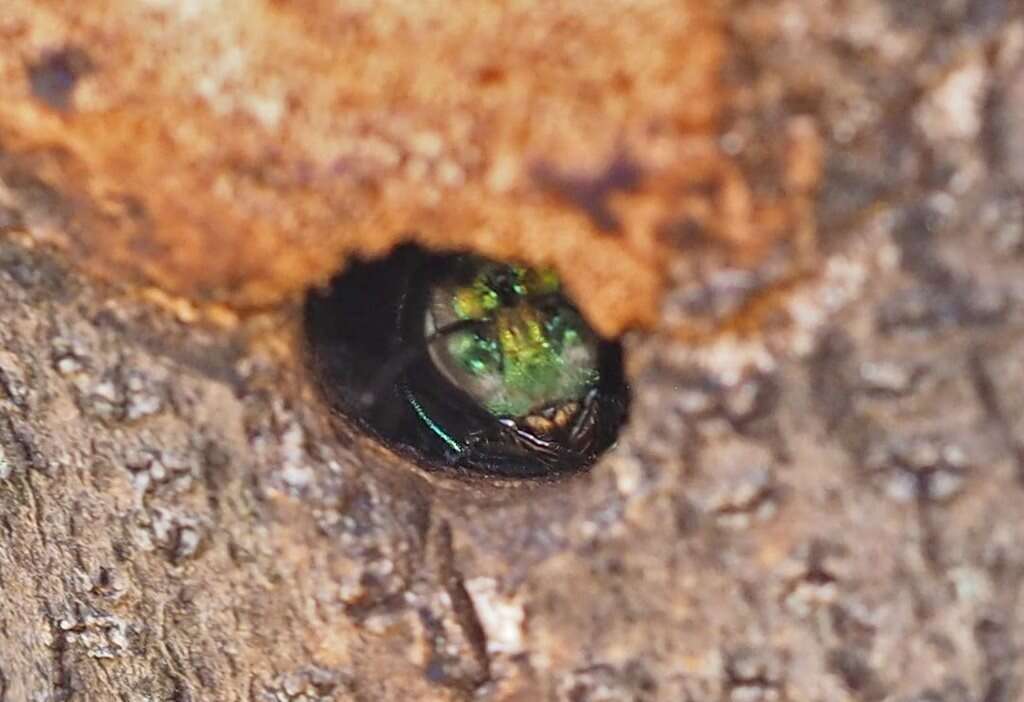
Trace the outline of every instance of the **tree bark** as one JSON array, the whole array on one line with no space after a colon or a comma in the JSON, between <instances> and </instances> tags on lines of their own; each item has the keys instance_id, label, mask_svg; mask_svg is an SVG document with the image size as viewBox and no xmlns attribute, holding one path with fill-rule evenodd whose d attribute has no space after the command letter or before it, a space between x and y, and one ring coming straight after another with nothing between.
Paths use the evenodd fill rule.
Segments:
<instances>
[{"instance_id":1,"label":"tree bark","mask_svg":"<svg viewBox=\"0 0 1024 702\"><path fill-rule=\"evenodd\" d=\"M1011 702L1024 693L1020 648L1024 619L1024 204L1024 8L1010 0L798 2L735 4L729 27L737 39L731 79L749 98L724 135L768 191L787 176L758 163L758 146L809 117L825 139L825 177L814 207L821 258L781 304L791 323L692 347L661 328L626 338L633 413L618 445L587 474L555 484L499 487L425 473L386 452L326 408L304 364L293 307L229 331L182 323L137 295L84 278L60 255L12 235L0 244L0 701L59 700L471 700L867 700ZM4 151L0 132L0 231L74 226L66 200L21 156ZM681 284L666 297L664 315L697 300L711 310L733 305L736 283L712 276L695 289Z\"/></svg>"}]
</instances>

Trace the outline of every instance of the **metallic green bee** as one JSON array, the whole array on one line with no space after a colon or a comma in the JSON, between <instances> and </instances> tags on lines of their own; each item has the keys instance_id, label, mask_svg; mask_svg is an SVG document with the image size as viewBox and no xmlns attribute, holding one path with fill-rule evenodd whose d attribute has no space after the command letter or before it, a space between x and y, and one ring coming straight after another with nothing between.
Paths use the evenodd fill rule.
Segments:
<instances>
[{"instance_id":1,"label":"metallic green bee","mask_svg":"<svg viewBox=\"0 0 1024 702\"><path fill-rule=\"evenodd\" d=\"M319 367L330 380L324 386L341 410L399 449L426 463L505 477L541 477L577 470L588 465L612 443L625 416L628 396L622 374L620 346L600 340L562 293L555 273L468 256L437 256L406 247L384 262L362 264L336 281L328 297L315 299L307 309L307 325Z\"/></svg>"}]
</instances>

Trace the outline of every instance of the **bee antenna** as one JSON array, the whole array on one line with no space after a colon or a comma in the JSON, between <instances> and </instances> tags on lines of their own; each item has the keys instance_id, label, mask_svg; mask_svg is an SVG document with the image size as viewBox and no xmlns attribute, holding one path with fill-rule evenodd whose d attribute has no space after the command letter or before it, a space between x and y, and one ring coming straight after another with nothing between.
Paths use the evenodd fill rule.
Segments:
<instances>
[{"instance_id":1,"label":"bee antenna","mask_svg":"<svg viewBox=\"0 0 1024 702\"><path fill-rule=\"evenodd\" d=\"M372 407L376 402L377 398L384 393L411 364L415 362L429 349L430 345L441 339L456 333L481 326L487 321L480 319L468 319L455 321L436 330L429 335L425 336L422 342L399 350L390 357L386 361L367 390L361 394L359 401L364 408Z\"/></svg>"}]
</instances>

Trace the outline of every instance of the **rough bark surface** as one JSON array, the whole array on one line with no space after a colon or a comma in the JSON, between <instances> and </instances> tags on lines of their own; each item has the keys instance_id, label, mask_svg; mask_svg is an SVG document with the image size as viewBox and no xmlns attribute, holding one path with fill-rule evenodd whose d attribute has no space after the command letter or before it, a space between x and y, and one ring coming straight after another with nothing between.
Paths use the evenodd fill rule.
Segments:
<instances>
[{"instance_id":1,"label":"rough bark surface","mask_svg":"<svg viewBox=\"0 0 1024 702\"><path fill-rule=\"evenodd\" d=\"M1011 0L854 0L737 3L729 24L743 51L730 59L731 82L744 88L722 140L770 192L782 178L758 160L763 143L806 115L823 134L826 168L815 210L821 253L815 272L784 295L785 321L768 314L753 333L722 335L694 348L667 330L680 315L724 316L766 283L756 276L720 273L676 285L663 302L663 326L626 337L634 411L618 445L587 475L545 487L466 484L404 465L326 412L294 346L295 309L231 333L184 324L122 292L81 278L67 262L17 236L0 243L0 700L245 700L772 701L1012 702L1024 695L1020 650L1024 627L1024 23L1022 3ZM64 198L4 149L0 132L0 231L68 226Z\"/></svg>"}]
</instances>

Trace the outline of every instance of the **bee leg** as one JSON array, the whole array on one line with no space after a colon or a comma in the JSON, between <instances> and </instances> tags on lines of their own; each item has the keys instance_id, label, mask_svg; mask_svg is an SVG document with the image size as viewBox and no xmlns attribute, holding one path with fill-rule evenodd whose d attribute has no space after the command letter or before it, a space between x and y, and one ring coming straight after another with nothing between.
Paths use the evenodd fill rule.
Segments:
<instances>
[{"instance_id":1,"label":"bee leg","mask_svg":"<svg viewBox=\"0 0 1024 702\"><path fill-rule=\"evenodd\" d=\"M498 444L507 443L513 439L505 423L500 423L491 428L476 431L468 435L463 444L459 457L463 461L480 458L490 453L488 447Z\"/></svg>"},{"instance_id":2,"label":"bee leg","mask_svg":"<svg viewBox=\"0 0 1024 702\"><path fill-rule=\"evenodd\" d=\"M515 478L540 476L550 471L553 458L524 440L523 432L517 428L513 420L500 420L492 427L474 433L467 437L463 446L463 450L453 462L457 465L471 467L475 465L486 464L492 472L498 475Z\"/></svg>"},{"instance_id":3,"label":"bee leg","mask_svg":"<svg viewBox=\"0 0 1024 702\"><path fill-rule=\"evenodd\" d=\"M598 389L593 389L584 398L583 405L575 420L569 433L568 444L580 453L589 452L593 444L596 432L598 405Z\"/></svg>"}]
</instances>

